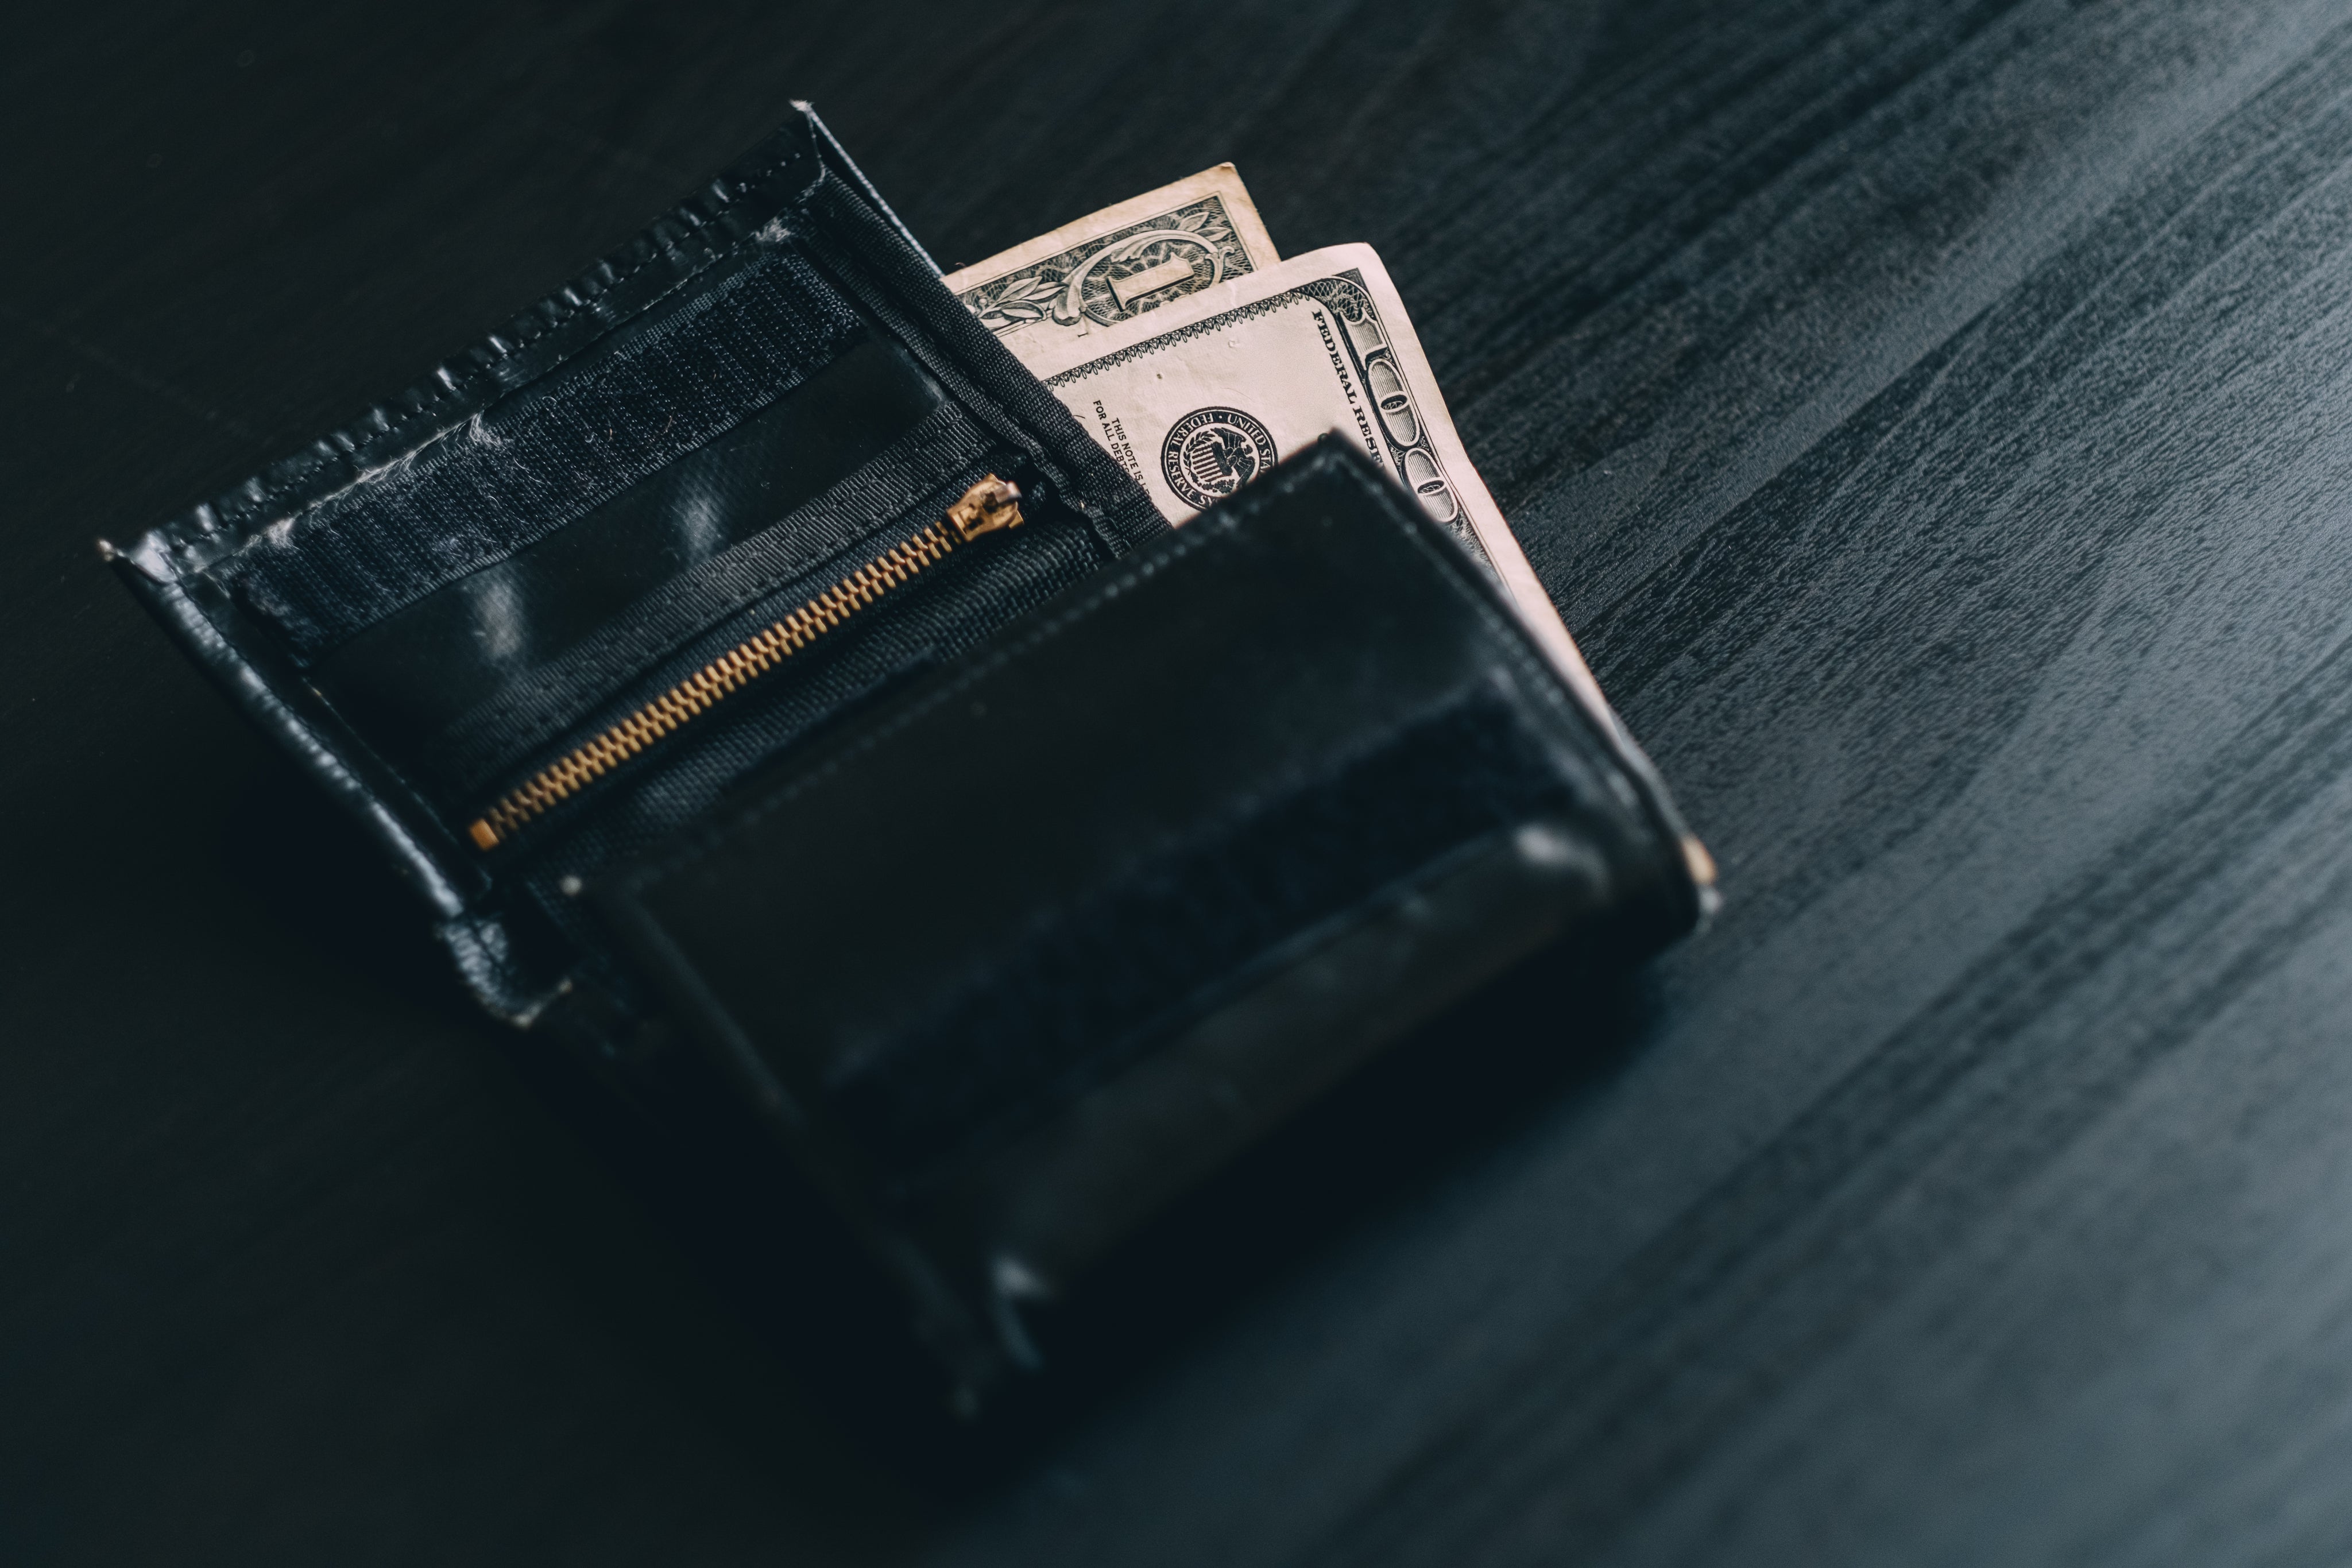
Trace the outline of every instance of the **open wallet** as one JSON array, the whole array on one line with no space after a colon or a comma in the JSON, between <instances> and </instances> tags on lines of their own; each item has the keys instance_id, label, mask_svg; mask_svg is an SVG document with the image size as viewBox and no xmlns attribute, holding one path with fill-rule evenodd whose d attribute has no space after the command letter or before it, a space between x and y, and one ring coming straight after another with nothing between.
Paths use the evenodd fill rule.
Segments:
<instances>
[{"instance_id":1,"label":"open wallet","mask_svg":"<svg viewBox=\"0 0 2352 1568\"><path fill-rule=\"evenodd\" d=\"M487 1010L598 1071L657 1056L707 1075L714 1103L789 1157L903 1293L914 1327L968 1396L1037 1359L1022 1315L1320 1091L1501 972L1549 953L1634 961L1694 926L1709 877L1654 772L1588 685L1570 681L1480 565L1391 477L1338 439L1295 455L1180 528L944 287L930 260L807 110L622 250L362 419L109 555L124 581L230 698L359 821L423 899L464 983Z\"/></svg>"}]
</instances>

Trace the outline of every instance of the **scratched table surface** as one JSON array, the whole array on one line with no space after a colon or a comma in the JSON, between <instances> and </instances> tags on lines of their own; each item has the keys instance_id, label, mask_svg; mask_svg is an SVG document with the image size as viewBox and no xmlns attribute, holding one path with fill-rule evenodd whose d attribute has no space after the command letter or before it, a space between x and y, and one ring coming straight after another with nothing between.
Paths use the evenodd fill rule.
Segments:
<instances>
[{"instance_id":1,"label":"scratched table surface","mask_svg":"<svg viewBox=\"0 0 2352 1568\"><path fill-rule=\"evenodd\" d=\"M9 1563L1222 1564L2310 1563L2352 1556L2352 5L2345 1L1328 0L1227 5L338 5L245 0L12 16L0 79L0 1559ZM92 537L129 535L345 418L595 257L772 125L807 97L943 261L969 260L1217 160L1237 161L1283 250L1371 241L1411 307L1468 445L1604 682L1722 862L1727 902L1714 927L1626 981L1490 1009L1345 1092L1169 1232L1184 1269L1071 1328L1055 1392L979 1436L898 1439L824 1337L793 1329L595 1120L454 991L394 887L97 566Z\"/></svg>"}]
</instances>

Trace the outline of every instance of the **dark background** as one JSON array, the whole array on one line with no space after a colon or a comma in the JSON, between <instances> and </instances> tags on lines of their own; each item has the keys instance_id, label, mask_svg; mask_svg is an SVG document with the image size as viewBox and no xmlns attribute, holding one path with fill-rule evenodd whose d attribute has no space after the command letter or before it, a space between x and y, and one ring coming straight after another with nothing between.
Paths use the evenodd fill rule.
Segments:
<instances>
[{"instance_id":1,"label":"dark background","mask_svg":"<svg viewBox=\"0 0 2352 1568\"><path fill-rule=\"evenodd\" d=\"M1274 0L1207 5L330 5L20 7L0 58L0 1559L10 1563L1910 1563L2340 1562L2352 1542L2352 4ZM442 977L409 908L100 569L91 554L349 416L594 258L772 125L810 97L920 237L952 265L1223 158L1237 160L1285 253L1360 238L1385 256L1481 467L1608 686L1724 863L1724 915L1580 1026L1569 998L1506 1049L1459 1031L1323 1114L1260 1172L1275 1197L1192 1221L1195 1283L1136 1312L1124 1355L1074 1362L1067 1406L953 1477L906 1458L827 1357L776 1325Z\"/></svg>"}]
</instances>

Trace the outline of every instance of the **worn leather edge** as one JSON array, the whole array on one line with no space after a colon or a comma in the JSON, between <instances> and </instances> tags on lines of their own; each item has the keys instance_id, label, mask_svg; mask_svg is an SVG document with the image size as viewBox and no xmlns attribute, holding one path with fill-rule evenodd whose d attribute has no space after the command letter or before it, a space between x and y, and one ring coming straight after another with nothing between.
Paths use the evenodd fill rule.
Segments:
<instances>
[{"instance_id":1,"label":"worn leather edge","mask_svg":"<svg viewBox=\"0 0 2352 1568\"><path fill-rule=\"evenodd\" d=\"M794 99L791 105L807 124L819 158L829 171L855 187L867 207L879 215L935 277L943 276L943 270L846 152L809 100Z\"/></svg>"},{"instance_id":2,"label":"worn leather edge","mask_svg":"<svg viewBox=\"0 0 2352 1568\"><path fill-rule=\"evenodd\" d=\"M347 754L289 704L177 581L156 581L121 557L111 560L119 576L224 695L298 762L390 851L397 871L444 919L460 915L481 888L480 877L454 876L409 821L388 802L398 796L392 779L363 776L375 770L350 763Z\"/></svg>"},{"instance_id":3,"label":"worn leather edge","mask_svg":"<svg viewBox=\"0 0 2352 1568\"><path fill-rule=\"evenodd\" d=\"M641 231L635 238L428 372L423 380L232 488L151 530L121 552L151 574L175 578L200 570L262 530L315 504L369 473L421 451L493 402L562 366L598 340L632 322L750 238L767 221L817 181L779 190L778 176L803 162L822 179L807 123L797 118Z\"/></svg>"},{"instance_id":4,"label":"worn leather edge","mask_svg":"<svg viewBox=\"0 0 2352 1568\"><path fill-rule=\"evenodd\" d=\"M1687 846L1696 842L1659 771L1605 699L1596 713L1565 677L1496 581L1445 528L1431 521L1370 462L1349 462L1340 465L1420 549L1442 563L1458 589L1477 602L1491 625L1517 649L1524 670L1533 665L1544 673L1538 686L1577 718L1619 770L1618 783L1631 792L1622 799L1649 822L1671 869L1671 883L1687 894L1683 934L1697 926L1712 912L1713 885L1700 883ZM1328 435L1318 446L1353 456L1352 448Z\"/></svg>"}]
</instances>

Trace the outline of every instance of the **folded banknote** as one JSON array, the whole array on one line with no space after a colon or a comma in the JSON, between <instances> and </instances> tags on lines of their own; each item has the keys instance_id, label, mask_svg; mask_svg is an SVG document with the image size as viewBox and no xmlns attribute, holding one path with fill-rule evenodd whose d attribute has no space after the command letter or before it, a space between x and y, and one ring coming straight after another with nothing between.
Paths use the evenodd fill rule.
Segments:
<instances>
[{"instance_id":1,"label":"folded banknote","mask_svg":"<svg viewBox=\"0 0 2352 1568\"><path fill-rule=\"evenodd\" d=\"M1598 713L1609 711L1576 646L1463 446L1401 299L1378 256L1366 245L1339 245L1280 262L1237 173L1229 163L1098 213L948 277L948 285L1061 399L1175 523L1181 523L1284 458L1333 431L1357 444L1416 495L1500 580L1538 641Z\"/></svg>"},{"instance_id":2,"label":"folded banknote","mask_svg":"<svg viewBox=\"0 0 2352 1568\"><path fill-rule=\"evenodd\" d=\"M1024 361L1058 351L1058 345L1129 320L1189 295L1271 266L1279 258L1234 165L1226 163L1095 213L1012 249L946 275L947 286Z\"/></svg>"}]
</instances>

